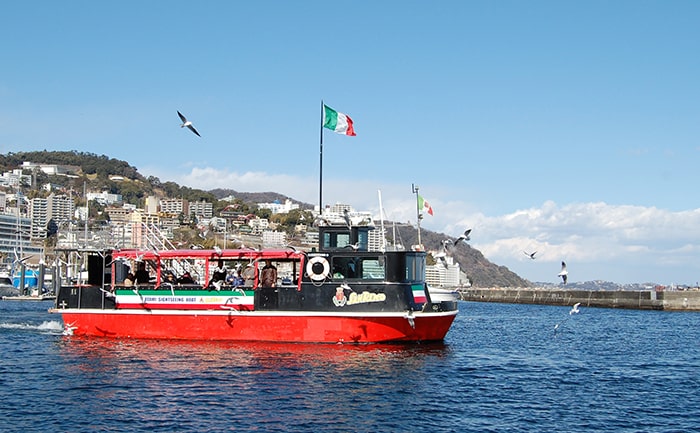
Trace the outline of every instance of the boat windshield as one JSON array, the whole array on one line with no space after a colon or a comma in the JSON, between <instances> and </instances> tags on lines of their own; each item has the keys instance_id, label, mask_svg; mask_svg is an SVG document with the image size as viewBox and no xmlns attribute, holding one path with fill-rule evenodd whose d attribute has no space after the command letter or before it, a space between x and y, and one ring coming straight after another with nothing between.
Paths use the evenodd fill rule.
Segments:
<instances>
[{"instance_id":1,"label":"boat windshield","mask_svg":"<svg viewBox=\"0 0 700 433\"><path fill-rule=\"evenodd\" d=\"M424 277L426 268L425 256L419 255L412 255L410 254L406 256L406 280L410 282L420 282L424 281Z\"/></svg>"}]
</instances>

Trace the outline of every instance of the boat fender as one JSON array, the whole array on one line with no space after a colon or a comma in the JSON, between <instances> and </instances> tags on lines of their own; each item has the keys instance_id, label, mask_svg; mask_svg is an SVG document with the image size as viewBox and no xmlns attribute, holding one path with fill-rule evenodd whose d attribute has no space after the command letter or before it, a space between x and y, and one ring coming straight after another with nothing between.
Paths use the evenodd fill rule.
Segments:
<instances>
[{"instance_id":1,"label":"boat fender","mask_svg":"<svg viewBox=\"0 0 700 433\"><path fill-rule=\"evenodd\" d=\"M330 266L327 259L320 256L316 256L311 258L308 262L306 266L306 271L310 279L314 281L320 281L325 280L328 275L330 271Z\"/></svg>"}]
</instances>

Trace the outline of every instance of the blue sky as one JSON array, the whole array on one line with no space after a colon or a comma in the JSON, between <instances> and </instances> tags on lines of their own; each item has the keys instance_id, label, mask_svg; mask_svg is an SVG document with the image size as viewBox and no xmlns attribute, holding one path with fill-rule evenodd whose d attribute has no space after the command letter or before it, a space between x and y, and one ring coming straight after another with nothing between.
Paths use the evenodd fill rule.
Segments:
<instances>
[{"instance_id":1,"label":"blue sky","mask_svg":"<svg viewBox=\"0 0 700 433\"><path fill-rule=\"evenodd\" d=\"M3 8L0 84L0 153L34 150L80 150L127 161L142 173L202 189L229 188L241 191L276 191L310 203L318 204L320 100L353 118L357 137L324 132L323 204L341 202L378 213L378 190L389 219L416 224L414 183L436 211L421 226L456 237L467 227L473 228L471 244L491 260L530 280L556 282L561 260L567 260L570 281L598 280L694 285L700 278L700 210L697 191L700 136L700 1L362 1L340 4L312 1L209 2L157 1L140 2L46 1L9 2ZM201 139L179 125L176 110L183 112L201 133ZM530 261L522 251L538 251L539 259Z\"/></svg>"}]
</instances>

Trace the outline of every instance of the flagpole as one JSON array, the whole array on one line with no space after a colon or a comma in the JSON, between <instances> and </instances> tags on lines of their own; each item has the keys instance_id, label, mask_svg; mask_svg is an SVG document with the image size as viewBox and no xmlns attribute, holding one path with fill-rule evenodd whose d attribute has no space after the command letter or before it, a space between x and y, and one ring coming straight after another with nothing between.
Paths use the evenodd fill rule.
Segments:
<instances>
[{"instance_id":1,"label":"flagpole","mask_svg":"<svg viewBox=\"0 0 700 433\"><path fill-rule=\"evenodd\" d=\"M416 198L417 220L417 233L418 245L421 249L422 251L421 235L420 228L420 222L422 218L422 216L420 212L419 199L418 190L419 192L419 187L414 184L412 184L412 190L415 195L416 193Z\"/></svg>"},{"instance_id":2,"label":"flagpole","mask_svg":"<svg viewBox=\"0 0 700 433\"><path fill-rule=\"evenodd\" d=\"M320 151L319 174L319 215L323 214L322 189L322 184L323 162L323 125L324 107L323 100L321 100L321 111L320 134Z\"/></svg>"}]
</instances>

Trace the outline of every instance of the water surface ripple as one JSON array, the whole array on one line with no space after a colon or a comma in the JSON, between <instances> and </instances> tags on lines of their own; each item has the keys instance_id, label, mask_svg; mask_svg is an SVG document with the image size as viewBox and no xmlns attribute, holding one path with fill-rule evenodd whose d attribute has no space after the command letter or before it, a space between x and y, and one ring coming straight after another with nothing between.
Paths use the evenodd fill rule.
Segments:
<instances>
[{"instance_id":1,"label":"water surface ripple","mask_svg":"<svg viewBox=\"0 0 700 433\"><path fill-rule=\"evenodd\" d=\"M567 307L474 303L461 302L459 315L444 344L402 345L239 344L235 343L81 338L63 335L60 317L48 314L49 302L0 301L0 430L9 432L248 431L271 432L566 432L677 432L700 431L700 348L699 344L700 314L585 308L571 316Z\"/></svg>"}]
</instances>

